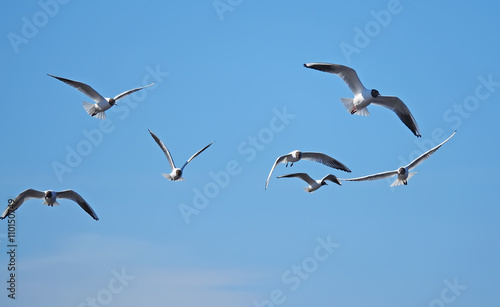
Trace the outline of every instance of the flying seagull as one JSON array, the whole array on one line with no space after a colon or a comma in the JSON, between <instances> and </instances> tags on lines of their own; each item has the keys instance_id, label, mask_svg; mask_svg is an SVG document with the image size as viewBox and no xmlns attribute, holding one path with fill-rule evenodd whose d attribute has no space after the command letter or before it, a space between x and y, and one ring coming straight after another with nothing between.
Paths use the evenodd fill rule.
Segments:
<instances>
[{"instance_id":1,"label":"flying seagull","mask_svg":"<svg viewBox=\"0 0 500 307\"><path fill-rule=\"evenodd\" d=\"M407 185L407 181L417 172L408 172L410 171L436 151L445 143L455 135L456 129L451 136L441 143L433 148L429 150L414 160L409 164L407 166L403 166L396 170L392 171L384 172L367 176L349 179L339 179L345 181L368 181L382 179L390 177L397 175L397 179L391 184L391 187L396 186L403 185L401 184Z\"/></svg>"},{"instance_id":2,"label":"flying seagull","mask_svg":"<svg viewBox=\"0 0 500 307\"><path fill-rule=\"evenodd\" d=\"M3 219L13 212L17 210L26 200L33 198L37 198L44 199L43 204L50 206L59 205L56 199L70 199L74 201L84 210L91 216L96 220L99 220L96 214L87 202L77 193L72 190L68 190L57 192L52 190L44 191L40 191L32 189L27 189L21 193L15 198L11 204L9 204L3 213L0 217L0 219Z\"/></svg>"},{"instance_id":3,"label":"flying seagull","mask_svg":"<svg viewBox=\"0 0 500 307\"><path fill-rule=\"evenodd\" d=\"M92 99L96 103L89 103L84 101L83 106L86 111L90 116L95 117L101 119L106 119L105 111L112 107L119 100L126 96L142 89L150 86L154 84L154 82L148 85L130 90L122 93L118 95L113 98L105 98L102 96L90 86L84 83L68 79L55 76L48 74L48 75L61 81L77 89Z\"/></svg>"},{"instance_id":4,"label":"flying seagull","mask_svg":"<svg viewBox=\"0 0 500 307\"><path fill-rule=\"evenodd\" d=\"M317 162L333 168L348 172L352 172L349 168L340 162L333 158L327 155L322 153L312 152L303 152L296 150L284 155L278 157L273 166L270 172L266 182L265 188L266 190L271 176L277 164L282 163L286 163L286 168L289 162L291 167L296 162L302 159Z\"/></svg>"},{"instance_id":5,"label":"flying seagull","mask_svg":"<svg viewBox=\"0 0 500 307\"><path fill-rule=\"evenodd\" d=\"M190 162L197 156L214 143L214 142L211 143L206 146L197 152L187 160L181 168L179 168L175 167L175 165L171 155L169 151L162 141L152 132L148 129L149 132L156 142L158 144L165 154L169 162L170 166L172 170L170 174L161 174L167 179L173 181L181 181L186 179L182 177L182 176L184 168L186 167L189 162Z\"/></svg>"},{"instance_id":6,"label":"flying seagull","mask_svg":"<svg viewBox=\"0 0 500 307\"><path fill-rule=\"evenodd\" d=\"M311 193L318 189L322 186L328 184L324 181L328 180L335 183L339 185L341 185L341 183L338 178L334 175L330 174L326 176L319 180L315 180L310 177L307 173L294 173L290 174L277 177L278 178L286 178L295 177L299 178L303 180L309 184L309 186L303 189L307 192Z\"/></svg>"},{"instance_id":7,"label":"flying seagull","mask_svg":"<svg viewBox=\"0 0 500 307\"><path fill-rule=\"evenodd\" d=\"M375 89L368 89L363 86L355 70L349 67L337 64L321 63L305 63L305 67L335 74L342 78L354 95L354 98L341 98L341 101L346 109L352 114L356 114L364 116L370 115L367 106L373 104L385 107L395 112L400 119L417 137L421 137L421 135L417 124L412 114L402 100L394 96L381 96L379 92Z\"/></svg>"}]
</instances>

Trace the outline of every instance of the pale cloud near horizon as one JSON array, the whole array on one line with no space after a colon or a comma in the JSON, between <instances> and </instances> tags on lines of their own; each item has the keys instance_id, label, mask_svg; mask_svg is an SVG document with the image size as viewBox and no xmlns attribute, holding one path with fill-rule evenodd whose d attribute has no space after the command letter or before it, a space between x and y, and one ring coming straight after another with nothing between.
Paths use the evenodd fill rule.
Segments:
<instances>
[{"instance_id":1,"label":"pale cloud near horizon","mask_svg":"<svg viewBox=\"0 0 500 307\"><path fill-rule=\"evenodd\" d=\"M51 303L51 306L93 306L89 303L93 300L99 306L210 306L251 306L253 301L263 294L255 288L255 284L265 281L272 275L268 272L248 269L193 267L170 264L168 259L162 262L158 260L163 256L168 258L166 246L159 248L150 242L134 239L93 234L83 234L70 237L67 242L63 242L64 250L56 250L39 258L20 258L18 265L19 287L15 304L31 305L39 303L41 298ZM159 253L153 257L141 257L141 252L147 251ZM126 277L121 281L117 276L122 274Z\"/></svg>"}]
</instances>

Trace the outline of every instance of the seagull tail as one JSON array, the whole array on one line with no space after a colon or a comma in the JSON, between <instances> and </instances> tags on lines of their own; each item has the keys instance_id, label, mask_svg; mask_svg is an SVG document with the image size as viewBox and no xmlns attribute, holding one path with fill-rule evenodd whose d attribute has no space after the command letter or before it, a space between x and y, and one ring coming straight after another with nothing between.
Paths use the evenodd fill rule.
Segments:
<instances>
[{"instance_id":1,"label":"seagull tail","mask_svg":"<svg viewBox=\"0 0 500 307\"><path fill-rule=\"evenodd\" d=\"M399 186L404 184L403 180L400 180L399 178L395 180L390 186L391 187Z\"/></svg>"},{"instance_id":2,"label":"seagull tail","mask_svg":"<svg viewBox=\"0 0 500 307\"><path fill-rule=\"evenodd\" d=\"M352 98L343 98L342 96L341 101L346 109L349 113L358 115L363 116L369 116L370 114L367 108L362 108L358 110L356 110L353 102L354 99Z\"/></svg>"},{"instance_id":3,"label":"seagull tail","mask_svg":"<svg viewBox=\"0 0 500 307\"><path fill-rule=\"evenodd\" d=\"M90 103L83 101L83 103L82 103L85 110L90 116L95 117L101 119L106 119L106 117L105 112L98 112L96 109L96 105L92 103Z\"/></svg>"},{"instance_id":4,"label":"seagull tail","mask_svg":"<svg viewBox=\"0 0 500 307\"><path fill-rule=\"evenodd\" d=\"M341 101L344 106L349 113L353 113L352 112L354 109L354 105L353 100L355 99L351 98L345 98L343 97L339 99L341 100Z\"/></svg>"},{"instance_id":5,"label":"seagull tail","mask_svg":"<svg viewBox=\"0 0 500 307\"><path fill-rule=\"evenodd\" d=\"M409 176L404 181L399 179L398 177L391 185L391 187L402 185L407 183L416 173L417 172L411 172L407 175Z\"/></svg>"},{"instance_id":6,"label":"seagull tail","mask_svg":"<svg viewBox=\"0 0 500 307\"><path fill-rule=\"evenodd\" d=\"M83 103L82 103L85 110L89 115L93 116L94 113L95 115L95 104L91 103L90 103L83 101Z\"/></svg>"},{"instance_id":7,"label":"seagull tail","mask_svg":"<svg viewBox=\"0 0 500 307\"><path fill-rule=\"evenodd\" d=\"M168 174L162 174L162 176L171 181L173 180L171 176Z\"/></svg>"}]
</instances>

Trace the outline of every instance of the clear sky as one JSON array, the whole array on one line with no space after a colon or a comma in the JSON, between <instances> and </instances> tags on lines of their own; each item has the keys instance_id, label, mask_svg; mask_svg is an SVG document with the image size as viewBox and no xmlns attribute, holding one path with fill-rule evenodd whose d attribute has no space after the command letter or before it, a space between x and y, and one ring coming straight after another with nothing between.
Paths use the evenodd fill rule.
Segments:
<instances>
[{"instance_id":1,"label":"clear sky","mask_svg":"<svg viewBox=\"0 0 500 307\"><path fill-rule=\"evenodd\" d=\"M86 199L101 219L96 222L72 201L62 200L59 207L44 207L41 200L28 200L16 213L15 242L15 300L8 297L10 250L7 246L8 219L0 221L0 306L265 306L495 306L499 304L500 212L496 190L499 144L496 125L500 109L499 4L489 1L336 1L249 1L245 0L171 1L93 1L43 0L2 3L0 48L3 103L0 209L25 189L54 190L74 189ZM382 95L397 95L410 107L423 136L417 139L390 110L371 105L369 118L348 114L339 99L352 96L347 86L336 76L302 67L306 62L330 62L354 67L366 87L378 89ZM399 168L456 131L452 139L414 170L418 172L405 187L390 188L391 180L330 184L311 194L304 192L305 181L275 178L293 172L307 172L316 180L330 173L345 179ZM107 98L154 81L155 85L121 101L107 112L107 122L88 116L81 105L90 98L46 74L51 74L87 83ZM296 150L325 152L353 169L351 175L313 162L301 161L291 167L277 166L266 191L263 186L276 157ZM148 132L148 128L164 141L179 166L204 145L216 142L187 166L183 182L170 182L160 175L170 172L167 159Z\"/></svg>"}]
</instances>

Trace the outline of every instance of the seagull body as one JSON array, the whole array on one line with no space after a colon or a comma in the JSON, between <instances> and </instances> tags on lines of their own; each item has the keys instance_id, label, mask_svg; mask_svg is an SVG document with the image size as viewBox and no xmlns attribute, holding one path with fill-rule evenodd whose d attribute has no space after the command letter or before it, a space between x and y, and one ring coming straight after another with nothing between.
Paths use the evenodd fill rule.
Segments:
<instances>
[{"instance_id":1,"label":"seagull body","mask_svg":"<svg viewBox=\"0 0 500 307\"><path fill-rule=\"evenodd\" d=\"M400 119L417 137L421 137L421 135L417 124L412 114L402 100L394 96L381 96L379 92L375 89L367 89L361 82L355 70L349 67L337 64L321 63L307 63L303 66L310 68L338 75L348 85L354 96L354 98L341 98L341 101L349 113L365 116L371 115L366 107L371 104L382 106L394 111Z\"/></svg>"},{"instance_id":2,"label":"seagull body","mask_svg":"<svg viewBox=\"0 0 500 307\"><path fill-rule=\"evenodd\" d=\"M180 168L177 168L174 163L173 159L168 149L164 144L154 133L149 130L148 130L153 138L163 151L165 154L169 162L171 169L172 170L170 174L161 174L167 179L173 181L181 181L186 179L182 177L182 176L184 168L186 167L188 163L192 161L193 159L210 146L215 142L210 143L206 146L197 152L186 161L184 165Z\"/></svg>"},{"instance_id":3,"label":"seagull body","mask_svg":"<svg viewBox=\"0 0 500 307\"><path fill-rule=\"evenodd\" d=\"M44 191L40 191L32 189L27 189L18 195L7 207L3 213L0 217L0 219L3 219L13 212L17 210L25 201L29 199L34 198L44 199L43 204L51 207L55 205L59 205L56 199L70 199L74 201L84 210L91 216L96 220L99 220L96 214L87 202L77 193L72 190L68 190L57 192L52 190Z\"/></svg>"},{"instance_id":4,"label":"seagull body","mask_svg":"<svg viewBox=\"0 0 500 307\"><path fill-rule=\"evenodd\" d=\"M438 145L424 153L414 160L409 164L407 166L403 166L393 171L389 171L375 174L361 177L349 179L339 179L345 181L369 181L387 178L397 175L396 179L391 185L391 187L396 186L403 185L407 185L408 180L417 172L409 172L414 168L423 161L428 158L435 152L445 143L455 135L456 131L444 141Z\"/></svg>"},{"instance_id":5,"label":"seagull body","mask_svg":"<svg viewBox=\"0 0 500 307\"><path fill-rule=\"evenodd\" d=\"M271 176L277 164L282 163L286 163L286 167L288 167L288 163L291 163L290 167L296 162L302 159L304 160L308 160L324 164L324 165L344 171L351 172L349 168L337 160L327 155L322 153L312 152L302 152L298 150L294 150L288 154L278 157L273 166L271 170L267 179L265 188L267 189L268 184Z\"/></svg>"},{"instance_id":6,"label":"seagull body","mask_svg":"<svg viewBox=\"0 0 500 307\"><path fill-rule=\"evenodd\" d=\"M48 74L48 75L61 81L77 89L92 99L96 103L89 103L84 101L83 106L86 111L90 116L95 117L101 119L106 119L105 111L112 107L118 100L123 98L128 95L154 84L154 82L148 85L130 90L122 93L118 95L113 98L105 98L102 96L90 86L84 83L68 79L55 76Z\"/></svg>"},{"instance_id":7,"label":"seagull body","mask_svg":"<svg viewBox=\"0 0 500 307\"><path fill-rule=\"evenodd\" d=\"M290 174L277 177L278 178L286 178L295 177L299 178L303 180L309 184L309 186L303 189L307 192L311 193L318 189L322 186L328 184L324 181L328 180L335 183L339 185L341 185L341 183L337 177L331 174L327 175L321 179L319 180L315 180L310 177L307 173L294 173Z\"/></svg>"}]
</instances>

